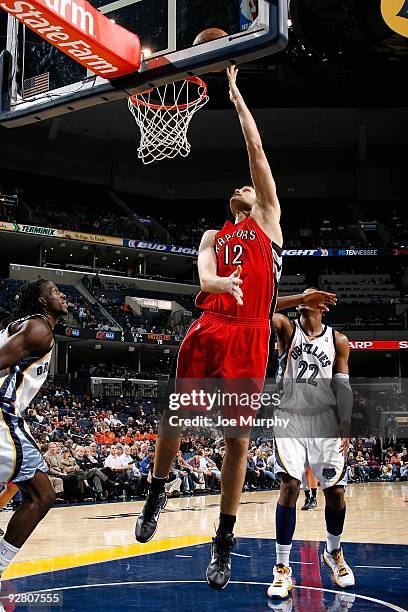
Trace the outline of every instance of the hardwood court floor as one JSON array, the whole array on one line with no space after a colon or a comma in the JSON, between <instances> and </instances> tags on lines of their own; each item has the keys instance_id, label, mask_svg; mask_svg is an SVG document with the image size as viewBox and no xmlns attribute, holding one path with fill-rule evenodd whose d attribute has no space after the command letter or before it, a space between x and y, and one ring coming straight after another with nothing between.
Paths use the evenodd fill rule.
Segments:
<instances>
[{"instance_id":1,"label":"hardwood court floor","mask_svg":"<svg viewBox=\"0 0 408 612\"><path fill-rule=\"evenodd\" d=\"M158 531L153 541L147 545L136 544L134 537L134 524L144 502L134 502L99 504L54 508L39 526L15 559L13 570L11 565L6 576L12 577L28 573L69 566L75 556L90 562L130 556L154 551L156 546L169 548L209 541L213 535L219 512L219 496L171 499L161 517ZM344 542L390 544L408 544L408 482L395 483L352 484L346 488L347 512ZM274 517L278 491L243 493L236 533L239 537L275 538ZM299 500L295 539L310 541L325 540L323 493L318 489L318 509L306 512L299 510L304 501L302 492ZM0 512L0 527L5 529L11 512ZM39 559L47 563L41 569L37 567Z\"/></svg>"}]
</instances>

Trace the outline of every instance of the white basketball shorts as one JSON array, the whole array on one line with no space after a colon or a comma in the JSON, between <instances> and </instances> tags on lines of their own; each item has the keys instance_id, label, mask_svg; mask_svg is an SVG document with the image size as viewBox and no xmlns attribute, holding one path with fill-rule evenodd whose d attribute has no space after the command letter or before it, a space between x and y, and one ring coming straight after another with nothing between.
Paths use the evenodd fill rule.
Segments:
<instances>
[{"instance_id":1,"label":"white basketball shorts","mask_svg":"<svg viewBox=\"0 0 408 612\"><path fill-rule=\"evenodd\" d=\"M28 427L21 416L5 409L0 408L0 483L3 484L10 482L19 483L33 478L37 470L44 472L48 472L48 468L35 442L32 437Z\"/></svg>"},{"instance_id":2,"label":"white basketball shorts","mask_svg":"<svg viewBox=\"0 0 408 612\"><path fill-rule=\"evenodd\" d=\"M341 441L340 437L333 437L333 433L337 428L337 422L334 412L330 410L321 415L308 416L304 415L295 415L282 411L275 411L274 415L282 419L289 419L289 424L285 427L275 427L275 474L284 473L304 483L306 470L309 466L314 475L318 480L323 490L336 485L347 485L347 466L345 457L340 451ZM320 436L327 431L327 437ZM313 435L318 431L319 437Z\"/></svg>"}]
</instances>

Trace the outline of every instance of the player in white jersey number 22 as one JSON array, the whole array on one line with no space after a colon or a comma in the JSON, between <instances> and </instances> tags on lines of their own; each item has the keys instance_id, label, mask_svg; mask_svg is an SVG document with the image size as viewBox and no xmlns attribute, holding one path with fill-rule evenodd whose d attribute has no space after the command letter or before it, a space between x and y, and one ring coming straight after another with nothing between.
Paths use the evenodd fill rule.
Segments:
<instances>
[{"instance_id":1,"label":"player in white jersey number 22","mask_svg":"<svg viewBox=\"0 0 408 612\"><path fill-rule=\"evenodd\" d=\"M280 494L276 510L276 564L273 569L274 580L267 593L271 597L283 599L289 596L292 586L291 570L289 561L296 520L296 507L301 483L305 477L305 471L309 466L320 483L325 495L325 515L327 531L326 544L323 556L333 573L336 583L343 588L353 586L355 581L352 570L345 561L340 542L345 519L346 508L344 496L344 486L346 482L346 456L348 448L353 399L348 370L349 344L347 337L324 324L322 318L327 307L312 308L303 304L298 307L300 318L294 322L279 314L273 315L273 322L278 341L279 355L278 379L281 391L281 402L274 414L282 419L289 419L289 426L285 429L275 427L275 471L280 477ZM306 294L314 289L307 289Z\"/></svg>"}]
</instances>

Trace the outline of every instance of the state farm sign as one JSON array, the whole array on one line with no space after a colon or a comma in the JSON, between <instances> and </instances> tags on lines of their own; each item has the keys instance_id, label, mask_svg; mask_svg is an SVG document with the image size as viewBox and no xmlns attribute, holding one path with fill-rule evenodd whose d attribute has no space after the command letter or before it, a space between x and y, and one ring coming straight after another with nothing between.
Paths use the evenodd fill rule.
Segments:
<instances>
[{"instance_id":1,"label":"state farm sign","mask_svg":"<svg viewBox=\"0 0 408 612\"><path fill-rule=\"evenodd\" d=\"M138 36L116 24L103 15L86 0L32 0L28 1L18 0L7 0L0 3L0 7L63 52L93 72L103 77L108 78L116 77L133 72L139 69L141 60L140 43Z\"/></svg>"}]
</instances>

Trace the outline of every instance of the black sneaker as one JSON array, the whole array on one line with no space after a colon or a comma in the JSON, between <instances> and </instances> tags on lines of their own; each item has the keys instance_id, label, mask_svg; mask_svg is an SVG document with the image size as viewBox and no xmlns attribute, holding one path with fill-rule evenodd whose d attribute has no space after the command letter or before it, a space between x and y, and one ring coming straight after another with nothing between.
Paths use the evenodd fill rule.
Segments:
<instances>
[{"instance_id":1,"label":"black sneaker","mask_svg":"<svg viewBox=\"0 0 408 612\"><path fill-rule=\"evenodd\" d=\"M160 513L165 507L167 503L167 496L165 492L154 493L150 489L147 498L141 514L138 518L135 527L135 532L136 540L141 543L146 543L152 539L156 532L158 525L158 521Z\"/></svg>"},{"instance_id":2,"label":"black sneaker","mask_svg":"<svg viewBox=\"0 0 408 612\"><path fill-rule=\"evenodd\" d=\"M316 498L311 498L311 499L309 503L309 510L312 510L317 508L317 502Z\"/></svg>"},{"instance_id":3,"label":"black sneaker","mask_svg":"<svg viewBox=\"0 0 408 612\"><path fill-rule=\"evenodd\" d=\"M207 568L206 575L207 582L210 587L216 590L221 590L225 588L230 580L231 572L231 552L236 542L232 534L227 534L222 536L216 536L213 540L211 551L211 560Z\"/></svg>"},{"instance_id":4,"label":"black sneaker","mask_svg":"<svg viewBox=\"0 0 408 612\"><path fill-rule=\"evenodd\" d=\"M312 501L308 498L306 498L304 504L300 509L305 511L310 509L310 501Z\"/></svg>"}]
</instances>

